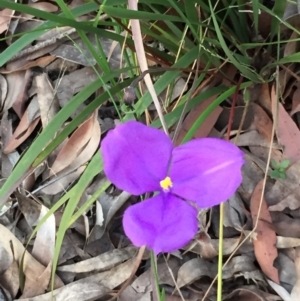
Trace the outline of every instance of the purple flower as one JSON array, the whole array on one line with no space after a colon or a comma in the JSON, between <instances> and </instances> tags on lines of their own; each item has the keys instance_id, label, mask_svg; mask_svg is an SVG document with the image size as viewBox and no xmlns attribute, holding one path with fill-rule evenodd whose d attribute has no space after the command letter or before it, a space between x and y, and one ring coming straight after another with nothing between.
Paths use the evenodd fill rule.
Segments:
<instances>
[{"instance_id":1,"label":"purple flower","mask_svg":"<svg viewBox=\"0 0 300 301\"><path fill-rule=\"evenodd\" d=\"M157 192L155 196L130 207L125 211L123 219L124 230L135 246L146 245L157 254L161 252L171 252L184 246L193 238L197 231L198 226L196 204L200 208L208 208L227 200L235 191L242 181L241 168L244 162L243 153L239 148L229 142L214 138L196 139L178 147L174 147L170 138L161 131L134 121L130 121L124 124L120 125L108 133L102 144L102 152L104 163L104 170L109 180L119 188L135 195L140 195L150 192Z\"/></svg>"}]
</instances>

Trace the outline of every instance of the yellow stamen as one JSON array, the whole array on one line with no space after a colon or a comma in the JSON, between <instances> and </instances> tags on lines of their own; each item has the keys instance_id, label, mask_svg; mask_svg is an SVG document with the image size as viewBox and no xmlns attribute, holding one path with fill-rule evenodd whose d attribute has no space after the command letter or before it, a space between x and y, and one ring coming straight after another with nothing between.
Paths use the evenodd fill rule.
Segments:
<instances>
[{"instance_id":1,"label":"yellow stamen","mask_svg":"<svg viewBox=\"0 0 300 301\"><path fill-rule=\"evenodd\" d=\"M162 190L168 191L169 191L169 190L173 185L173 184L170 177L167 176L164 180L160 181L160 186L164 189Z\"/></svg>"}]
</instances>

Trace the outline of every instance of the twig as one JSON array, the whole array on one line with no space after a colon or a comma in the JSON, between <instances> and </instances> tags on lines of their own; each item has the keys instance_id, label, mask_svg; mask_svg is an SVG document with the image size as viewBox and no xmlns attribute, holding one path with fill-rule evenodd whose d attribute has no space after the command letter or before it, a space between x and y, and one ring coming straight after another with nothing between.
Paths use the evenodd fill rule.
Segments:
<instances>
[{"instance_id":1,"label":"twig","mask_svg":"<svg viewBox=\"0 0 300 301\"><path fill-rule=\"evenodd\" d=\"M148 66L146 57L142 38L140 25L139 20L135 19L132 19L131 22L132 33L134 41L134 43L139 64L142 72L148 70ZM166 134L168 135L168 129L166 125L161 107L157 96L154 87L152 80L149 74L146 74L144 78L146 85L155 105L157 112L163 128ZM138 11L137 2L138 4L137 0L128 0L128 8L135 11Z\"/></svg>"}]
</instances>

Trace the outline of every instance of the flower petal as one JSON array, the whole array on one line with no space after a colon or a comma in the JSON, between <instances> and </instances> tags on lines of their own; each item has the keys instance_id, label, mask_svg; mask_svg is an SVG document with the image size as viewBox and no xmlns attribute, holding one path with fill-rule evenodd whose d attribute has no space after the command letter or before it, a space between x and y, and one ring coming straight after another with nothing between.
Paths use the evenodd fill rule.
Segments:
<instances>
[{"instance_id":1,"label":"flower petal","mask_svg":"<svg viewBox=\"0 0 300 301\"><path fill-rule=\"evenodd\" d=\"M196 202L200 208L206 208L211 207L227 200L236 190L242 181L241 168L244 163L243 152L232 143L216 138L206 138L202 139L196 139L174 149L173 152L172 163L170 173L170 177L173 183L172 192L182 198Z\"/></svg>"},{"instance_id":2,"label":"flower petal","mask_svg":"<svg viewBox=\"0 0 300 301\"><path fill-rule=\"evenodd\" d=\"M166 177L173 147L171 140L165 133L157 129L146 126L141 123L133 121L130 121L124 124L119 125L113 130L108 133L101 146L104 164L104 170L109 180L119 188L127 191L132 194L138 195L149 192L160 190L160 186L159 182Z\"/></svg>"},{"instance_id":3,"label":"flower petal","mask_svg":"<svg viewBox=\"0 0 300 301\"><path fill-rule=\"evenodd\" d=\"M157 254L161 252L172 252L184 246L193 238L197 231L197 210L186 202L169 193L162 193L154 197L130 207L124 212L123 224L124 230L127 236L128 236L135 246L147 245L151 249Z\"/></svg>"}]
</instances>

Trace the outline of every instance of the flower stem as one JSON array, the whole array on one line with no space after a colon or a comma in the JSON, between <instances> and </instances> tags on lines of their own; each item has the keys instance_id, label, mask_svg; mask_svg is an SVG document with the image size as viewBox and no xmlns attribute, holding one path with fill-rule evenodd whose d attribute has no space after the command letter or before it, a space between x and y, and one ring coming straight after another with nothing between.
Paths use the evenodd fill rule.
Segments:
<instances>
[{"instance_id":1,"label":"flower stem","mask_svg":"<svg viewBox=\"0 0 300 301\"><path fill-rule=\"evenodd\" d=\"M218 260L218 276L217 295L217 301L222 301L222 278L223 258L223 232L224 212L224 203L221 203L220 206L220 210L219 229L219 241Z\"/></svg>"},{"instance_id":2,"label":"flower stem","mask_svg":"<svg viewBox=\"0 0 300 301\"><path fill-rule=\"evenodd\" d=\"M158 274L157 267L157 260L156 256L153 251L150 252L151 260L152 277L153 295L153 301L163 301L161 297L161 293L160 291Z\"/></svg>"}]
</instances>

